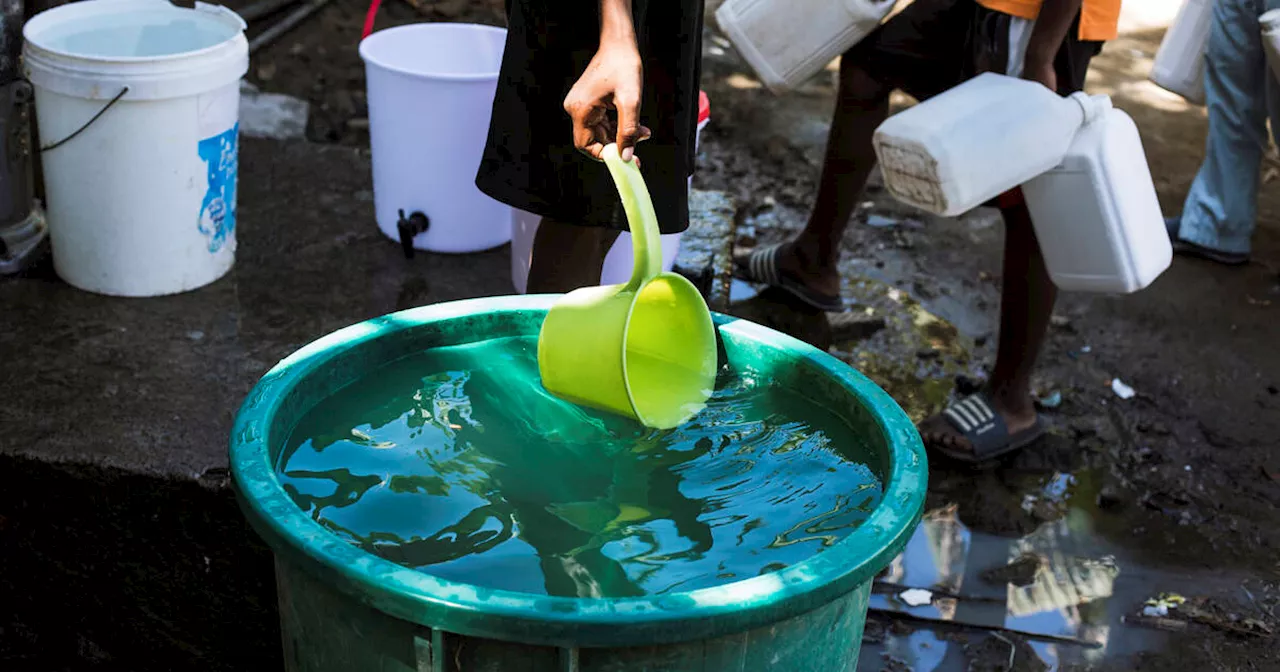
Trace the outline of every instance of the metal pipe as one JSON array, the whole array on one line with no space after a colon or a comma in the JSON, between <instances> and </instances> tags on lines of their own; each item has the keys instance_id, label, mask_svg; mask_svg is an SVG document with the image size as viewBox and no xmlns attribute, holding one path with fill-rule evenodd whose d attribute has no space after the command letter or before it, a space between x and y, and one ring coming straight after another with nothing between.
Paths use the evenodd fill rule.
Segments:
<instances>
[{"instance_id":1,"label":"metal pipe","mask_svg":"<svg viewBox=\"0 0 1280 672\"><path fill-rule=\"evenodd\" d=\"M0 0L0 274L16 273L27 267L42 255L47 234L43 216L35 202L31 124L32 88L22 75L21 66L23 44L24 6L22 0Z\"/></svg>"},{"instance_id":2,"label":"metal pipe","mask_svg":"<svg viewBox=\"0 0 1280 672\"><path fill-rule=\"evenodd\" d=\"M246 22L251 22L270 15L284 8L295 4L300 0L259 0L259 1L249 5L240 10L238 13Z\"/></svg>"},{"instance_id":3,"label":"metal pipe","mask_svg":"<svg viewBox=\"0 0 1280 672\"><path fill-rule=\"evenodd\" d=\"M312 0L295 10L251 40L249 44L249 50L251 54L274 41L298 25L328 4L332 0Z\"/></svg>"}]
</instances>

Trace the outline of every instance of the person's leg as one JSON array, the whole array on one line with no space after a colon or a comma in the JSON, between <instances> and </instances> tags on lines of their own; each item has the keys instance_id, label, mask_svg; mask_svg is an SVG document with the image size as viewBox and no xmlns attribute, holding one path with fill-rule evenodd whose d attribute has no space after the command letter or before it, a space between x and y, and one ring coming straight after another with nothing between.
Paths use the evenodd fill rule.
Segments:
<instances>
[{"instance_id":1,"label":"person's leg","mask_svg":"<svg viewBox=\"0 0 1280 672\"><path fill-rule=\"evenodd\" d=\"M838 268L840 244L854 210L861 199L866 182L877 161L872 142L873 133L888 115L890 88L876 81L853 60L844 58L841 63L837 102L832 120L815 203L805 228L779 255L780 268L822 294L838 296L840 292Z\"/></svg>"},{"instance_id":2,"label":"person's leg","mask_svg":"<svg viewBox=\"0 0 1280 672\"><path fill-rule=\"evenodd\" d=\"M1020 448L1037 439L1045 431L1036 412L1031 390L1031 376L1045 339L1058 292L1049 275L1021 189L1014 189L996 199L1006 226L999 333L996 360L986 389L981 393L952 405L919 426L926 444L954 458L975 462L982 462ZM1073 38L1078 28L1078 18L1055 59L1060 95L1082 90L1090 61L1102 46L1095 42L1083 42ZM990 22L986 27L1009 33L995 36L995 42L1013 39L1018 23L1007 18L1002 22ZM1021 58L1020 54L1003 53L1006 61Z\"/></svg>"},{"instance_id":3,"label":"person's leg","mask_svg":"<svg viewBox=\"0 0 1280 672\"><path fill-rule=\"evenodd\" d=\"M994 402L1004 417L1011 434L1034 423L1035 411L1031 390L1031 375L1044 342L1057 296L1057 288L1051 281L1034 229L1030 213L1024 201L1001 209L1006 229L1003 263L1003 282L997 355L989 386Z\"/></svg>"},{"instance_id":4,"label":"person's leg","mask_svg":"<svg viewBox=\"0 0 1280 672\"><path fill-rule=\"evenodd\" d=\"M599 284L605 257L619 235L619 231L598 227L587 227L561 222L548 218L543 218L535 235L527 286L528 293L564 293L580 288Z\"/></svg>"},{"instance_id":5,"label":"person's leg","mask_svg":"<svg viewBox=\"0 0 1280 672\"><path fill-rule=\"evenodd\" d=\"M1188 194L1175 232L1178 239L1207 249L1247 257L1255 224L1260 162L1267 143L1265 126L1267 114L1266 90L1267 68L1261 40L1256 3L1251 0L1218 0L1214 4L1204 80L1209 124L1205 158Z\"/></svg>"},{"instance_id":6,"label":"person's leg","mask_svg":"<svg viewBox=\"0 0 1280 672\"><path fill-rule=\"evenodd\" d=\"M1009 435L1014 436L1035 426L1037 416L1031 389L1031 376L1047 332L1057 291L1048 274L1025 201L1017 202L1000 207L1006 227L1000 319L996 360L986 391L994 411L1001 416ZM923 423L920 428L927 445L963 453L972 451L972 446L942 414Z\"/></svg>"},{"instance_id":7,"label":"person's leg","mask_svg":"<svg viewBox=\"0 0 1280 672\"><path fill-rule=\"evenodd\" d=\"M841 241L877 160L872 143L874 132L888 115L890 92L900 88L922 100L954 86L963 79L962 53L967 41L963 24L972 10L972 0L925 0L913 3L842 56L837 97L815 201L805 228L796 238L778 248L768 248L737 258L738 275L748 280L779 285L818 308L833 305L839 310L840 280L838 269Z\"/></svg>"}]
</instances>

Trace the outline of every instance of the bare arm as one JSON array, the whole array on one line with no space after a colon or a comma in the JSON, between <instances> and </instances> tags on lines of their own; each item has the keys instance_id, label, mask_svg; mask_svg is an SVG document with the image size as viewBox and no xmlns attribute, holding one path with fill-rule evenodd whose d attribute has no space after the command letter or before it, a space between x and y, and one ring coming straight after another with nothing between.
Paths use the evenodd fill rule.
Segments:
<instances>
[{"instance_id":1,"label":"bare arm","mask_svg":"<svg viewBox=\"0 0 1280 672\"><path fill-rule=\"evenodd\" d=\"M1057 77L1053 66L1056 55L1067 37L1072 24L1082 6L1082 0L1044 0L1030 38L1025 59L1023 77L1039 82L1053 90L1057 91Z\"/></svg>"},{"instance_id":2,"label":"bare arm","mask_svg":"<svg viewBox=\"0 0 1280 672\"><path fill-rule=\"evenodd\" d=\"M605 144L617 142L623 159L629 161L633 154L635 144L648 138L651 132L639 123L643 70L634 27L631 0L600 0L600 40L597 52L564 101L564 107L573 121L573 142L578 149L598 160ZM610 109L616 112L616 123L609 115Z\"/></svg>"}]
</instances>

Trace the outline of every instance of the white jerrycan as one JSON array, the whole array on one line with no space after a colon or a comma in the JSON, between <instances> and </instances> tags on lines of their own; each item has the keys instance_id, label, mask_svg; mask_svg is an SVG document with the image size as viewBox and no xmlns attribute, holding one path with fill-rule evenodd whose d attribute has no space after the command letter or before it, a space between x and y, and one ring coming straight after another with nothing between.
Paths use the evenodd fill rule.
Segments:
<instances>
[{"instance_id":1,"label":"white jerrycan","mask_svg":"<svg viewBox=\"0 0 1280 672\"><path fill-rule=\"evenodd\" d=\"M1194 104L1204 104L1204 67L1213 9L1213 0L1184 0L1183 4L1164 37L1155 58L1149 79L1164 89L1179 95Z\"/></svg>"},{"instance_id":2,"label":"white jerrycan","mask_svg":"<svg viewBox=\"0 0 1280 672\"><path fill-rule=\"evenodd\" d=\"M794 88L816 74L832 60L859 42L875 29L894 7L896 0L728 0L716 10L716 19L721 29L770 90L778 93Z\"/></svg>"},{"instance_id":3,"label":"white jerrycan","mask_svg":"<svg viewBox=\"0 0 1280 672\"><path fill-rule=\"evenodd\" d=\"M887 189L898 200L941 216L958 216L1059 164L1081 125L1106 108L1082 92L1064 99L1041 84L988 72L884 121L872 138Z\"/></svg>"},{"instance_id":4,"label":"white jerrycan","mask_svg":"<svg viewBox=\"0 0 1280 672\"><path fill-rule=\"evenodd\" d=\"M1082 127L1059 165L1024 184L1022 188L1049 274L1056 286L1063 290L1130 294L1146 287L1171 265L1172 249L1137 127L1125 112L1111 108L1107 96L1096 97L1107 110Z\"/></svg>"},{"instance_id":5,"label":"white jerrycan","mask_svg":"<svg viewBox=\"0 0 1280 672\"><path fill-rule=\"evenodd\" d=\"M1273 77L1280 80L1280 9L1274 9L1262 14L1259 18L1264 49L1269 67Z\"/></svg>"}]
</instances>

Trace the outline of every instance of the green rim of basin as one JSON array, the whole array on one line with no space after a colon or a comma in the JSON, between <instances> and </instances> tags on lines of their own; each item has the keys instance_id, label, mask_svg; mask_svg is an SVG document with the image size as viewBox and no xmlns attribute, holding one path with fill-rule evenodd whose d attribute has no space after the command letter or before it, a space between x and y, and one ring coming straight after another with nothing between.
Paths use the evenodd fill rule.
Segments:
<instances>
[{"instance_id":1,"label":"green rim of basin","mask_svg":"<svg viewBox=\"0 0 1280 672\"><path fill-rule=\"evenodd\" d=\"M867 583L902 550L920 518L927 489L927 462L919 435L907 415L882 389L845 363L791 337L743 320L716 314L715 322L726 343L743 343L756 353L805 365L860 401L863 424L878 431L889 454L879 457L884 489L883 501L860 527L824 552L773 573L704 589L633 598L566 598L491 589L442 579L374 556L331 533L296 505L278 481L271 446L284 443L295 422L311 408L291 394L303 381L332 380L336 387L351 381L333 372L361 365L356 353L376 339L387 339L386 345L417 343L409 335L439 325L439 331L455 331L464 324L474 340L490 336L484 327L517 318L535 326L558 296L526 296L477 299L434 305L380 317L337 331L302 348L268 372L249 395L236 418L230 440L230 465L240 505L250 522L281 560L310 572L326 584L371 607L401 619L463 635L554 646L638 646L710 638L766 625L811 611ZM439 338L439 347L468 340Z\"/></svg>"}]
</instances>

